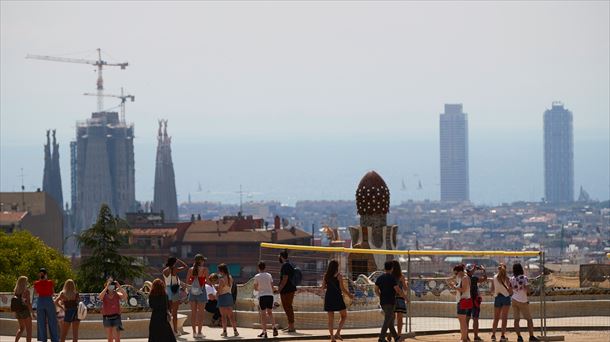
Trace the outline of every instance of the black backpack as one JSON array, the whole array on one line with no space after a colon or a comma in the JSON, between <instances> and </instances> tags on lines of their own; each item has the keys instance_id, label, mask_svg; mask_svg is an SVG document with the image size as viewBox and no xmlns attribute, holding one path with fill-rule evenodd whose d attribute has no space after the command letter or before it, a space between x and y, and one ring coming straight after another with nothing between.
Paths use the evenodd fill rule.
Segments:
<instances>
[{"instance_id":1,"label":"black backpack","mask_svg":"<svg viewBox=\"0 0 610 342\"><path fill-rule=\"evenodd\" d=\"M302 282L303 275L301 269L296 266L295 266L292 264L289 265L292 267L292 274L289 279L291 283L295 286L300 286Z\"/></svg>"}]
</instances>

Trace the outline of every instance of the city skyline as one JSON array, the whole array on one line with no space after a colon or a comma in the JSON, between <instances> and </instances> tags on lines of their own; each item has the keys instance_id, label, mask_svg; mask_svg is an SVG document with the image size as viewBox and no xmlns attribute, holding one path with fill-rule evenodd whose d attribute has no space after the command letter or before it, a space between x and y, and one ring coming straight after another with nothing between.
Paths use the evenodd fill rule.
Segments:
<instances>
[{"instance_id":1,"label":"city skyline","mask_svg":"<svg viewBox=\"0 0 610 342\"><path fill-rule=\"evenodd\" d=\"M26 187L35 188L41 177L41 160L28 149L41 144L28 134L57 127L61 154L66 157L74 123L95 109L95 100L80 94L92 90L96 75L82 66L24 60L27 53L88 58L101 46L109 61L129 61L129 72L105 70L105 88L114 93L123 85L140 99L127 109L127 118L139 127L135 139L138 201L153 199L156 117L169 117L174 135L174 162L179 203L185 201L190 192L193 198L238 202L236 192L240 183L258 199L277 199L289 203L299 199L349 198L349 184L369 169L380 170L391 189L398 189L404 177L408 190L393 192L399 199L439 199L437 109L444 103L467 103L470 116L470 200L480 203L541 199L544 194L540 111L558 99L574 111L575 186L583 185L593 198L607 199L609 186L609 49L608 4L601 2L534 3L526 6L510 3L342 3L342 7L324 3L250 3L245 6L203 3L183 3L172 6L159 2L143 7L136 4L72 3L73 4L2 3L0 152L3 158L0 188L9 191L20 187L19 169L24 167ZM92 22L93 14L109 17L107 24L82 33L72 29ZM229 159L236 156L248 160L251 176L222 168L239 168L241 164ZM182 18L179 25L164 27L155 24L167 16ZM269 167L280 159L299 177ZM135 28L125 39L117 40L127 21ZM363 158L359 151L373 148L380 150ZM414 190L419 177L425 189ZM63 157L61 168L67 170L68 161ZM430 16L443 25L430 25ZM119 104L107 99L109 108ZM196 193L200 181L204 192Z\"/></svg>"}]
</instances>

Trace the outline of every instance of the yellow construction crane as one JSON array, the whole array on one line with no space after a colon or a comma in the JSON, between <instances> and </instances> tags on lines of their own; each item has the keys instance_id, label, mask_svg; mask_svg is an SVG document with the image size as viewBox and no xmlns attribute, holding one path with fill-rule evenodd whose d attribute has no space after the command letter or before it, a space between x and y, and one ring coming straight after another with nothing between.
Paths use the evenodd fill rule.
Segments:
<instances>
[{"instance_id":1,"label":"yellow construction crane","mask_svg":"<svg viewBox=\"0 0 610 342\"><path fill-rule=\"evenodd\" d=\"M121 115L120 119L122 123L125 123L125 106L126 100L130 99L132 103L136 100L134 95L128 95L124 94L124 90L122 86L121 88L121 95L116 95L106 94L100 95L103 97L110 97L117 98L121 99L121 105L120 103L121 109ZM88 93L84 93L83 95L90 96L100 96L99 94Z\"/></svg>"},{"instance_id":2,"label":"yellow construction crane","mask_svg":"<svg viewBox=\"0 0 610 342\"><path fill-rule=\"evenodd\" d=\"M128 66L128 62L120 63L109 63L103 60L101 54L101 49L98 48L97 51L98 55L98 59L96 60L79 59L71 58L57 57L37 55L32 55L28 54L25 58L31 59L35 59L60 62L73 63L87 64L97 66L98 77L97 80L97 108L98 112L103 111L103 96L104 98L103 89L103 82L102 71L104 66L118 66L122 69L124 69Z\"/></svg>"}]
</instances>

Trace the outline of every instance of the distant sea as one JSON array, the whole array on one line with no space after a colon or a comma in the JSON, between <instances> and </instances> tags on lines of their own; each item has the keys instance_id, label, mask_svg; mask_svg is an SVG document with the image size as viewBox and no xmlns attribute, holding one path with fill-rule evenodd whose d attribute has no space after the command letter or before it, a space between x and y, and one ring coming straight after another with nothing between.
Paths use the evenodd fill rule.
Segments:
<instances>
[{"instance_id":1,"label":"distant sea","mask_svg":"<svg viewBox=\"0 0 610 342\"><path fill-rule=\"evenodd\" d=\"M352 199L359 181L368 170L375 170L384 178L390 189L392 205L407 200L438 200L440 195L439 149L437 140L386 139L382 141L369 139L344 141L313 136L311 141L280 140L272 142L266 141L234 142L229 133L224 142L181 142L178 136L173 139L173 158L179 202L188 201L189 195L192 201L219 201L225 203L239 203L239 189L241 184L244 201L276 200L291 206L298 200L329 200ZM537 201L544 197L542 140L526 140L516 137L514 141L496 141L470 140L470 186L471 200L477 204L495 204L520 200ZM581 184L593 199L607 200L610 196L610 152L608 140L581 140L575 141L575 197ZM42 185L43 147L42 141L39 145L0 145L0 190L5 191L19 191L21 183L20 168L24 170L24 182L27 191L33 191ZM153 196L156 144L136 140L135 146L136 170L136 198L141 201L151 200ZM70 200L69 141L59 141L64 199Z\"/></svg>"}]
</instances>

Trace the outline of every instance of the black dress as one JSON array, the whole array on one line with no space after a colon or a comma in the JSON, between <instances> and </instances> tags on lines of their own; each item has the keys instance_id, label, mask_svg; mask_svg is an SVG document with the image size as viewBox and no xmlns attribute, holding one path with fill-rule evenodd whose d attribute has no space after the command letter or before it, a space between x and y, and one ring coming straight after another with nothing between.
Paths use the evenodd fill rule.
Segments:
<instances>
[{"instance_id":1,"label":"black dress","mask_svg":"<svg viewBox=\"0 0 610 342\"><path fill-rule=\"evenodd\" d=\"M331 312L345 310L346 306L344 302L340 286L339 280L337 277L333 277L327 281L327 286L324 301L324 311Z\"/></svg>"},{"instance_id":2,"label":"black dress","mask_svg":"<svg viewBox=\"0 0 610 342\"><path fill-rule=\"evenodd\" d=\"M167 296L164 294L160 296L149 296L149 305L152 310L149 326L149 335L148 342L177 342L167 316L168 304Z\"/></svg>"}]
</instances>

